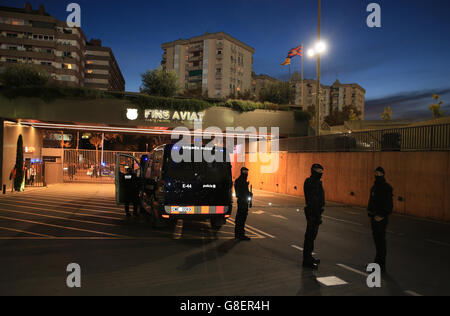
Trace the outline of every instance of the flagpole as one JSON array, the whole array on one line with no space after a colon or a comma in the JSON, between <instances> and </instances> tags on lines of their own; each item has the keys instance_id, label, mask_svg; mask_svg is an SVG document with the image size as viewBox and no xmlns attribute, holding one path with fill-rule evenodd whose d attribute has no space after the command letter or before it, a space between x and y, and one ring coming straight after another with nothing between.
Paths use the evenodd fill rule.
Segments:
<instances>
[{"instance_id":1,"label":"flagpole","mask_svg":"<svg viewBox=\"0 0 450 316\"><path fill-rule=\"evenodd\" d=\"M289 64L289 82L291 82L291 64Z\"/></svg>"},{"instance_id":2,"label":"flagpole","mask_svg":"<svg viewBox=\"0 0 450 316\"><path fill-rule=\"evenodd\" d=\"M303 53L302 51L301 58L301 106L304 111L306 109L303 109L304 105L304 80L303 60ZM302 49L303 52L303 43L301 43Z\"/></svg>"}]
</instances>

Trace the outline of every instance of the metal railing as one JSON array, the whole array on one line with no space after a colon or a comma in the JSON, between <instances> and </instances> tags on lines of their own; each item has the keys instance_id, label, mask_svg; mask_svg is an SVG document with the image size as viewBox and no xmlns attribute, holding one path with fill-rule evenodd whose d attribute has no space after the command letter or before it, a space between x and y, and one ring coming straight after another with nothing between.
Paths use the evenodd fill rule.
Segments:
<instances>
[{"instance_id":1,"label":"metal railing","mask_svg":"<svg viewBox=\"0 0 450 316\"><path fill-rule=\"evenodd\" d=\"M279 139L279 151L296 152L365 152L388 151L446 151L450 150L450 124L443 124L439 125L432 125L389 129L326 135L320 136Z\"/></svg>"},{"instance_id":2,"label":"metal railing","mask_svg":"<svg viewBox=\"0 0 450 316\"><path fill-rule=\"evenodd\" d=\"M103 151L103 161L102 158L101 151L91 150L64 149L63 178L64 182L75 182L79 181L86 182L95 182L110 183L114 181L115 171L116 157L118 153L128 154L133 156L139 160L143 152L130 152L108 151Z\"/></svg>"}]
</instances>

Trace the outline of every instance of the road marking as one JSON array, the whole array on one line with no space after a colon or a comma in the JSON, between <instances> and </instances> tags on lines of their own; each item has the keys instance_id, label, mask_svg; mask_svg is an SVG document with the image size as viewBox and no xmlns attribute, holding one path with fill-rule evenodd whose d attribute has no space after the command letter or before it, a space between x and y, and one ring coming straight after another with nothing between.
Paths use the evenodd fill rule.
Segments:
<instances>
[{"instance_id":1,"label":"road marking","mask_svg":"<svg viewBox=\"0 0 450 316\"><path fill-rule=\"evenodd\" d=\"M337 221L346 223L359 226L365 226L359 223L354 222L340 219L328 216L323 215L323 217L329 219Z\"/></svg>"},{"instance_id":2,"label":"road marking","mask_svg":"<svg viewBox=\"0 0 450 316\"><path fill-rule=\"evenodd\" d=\"M109 236L118 237L127 237L120 235L103 232L89 230L72 227L68 226L64 226L39 222L28 220L14 218L2 216L0 216L0 218L5 219L29 223L46 226L52 227L61 228L69 230L73 230L98 234Z\"/></svg>"},{"instance_id":3,"label":"road marking","mask_svg":"<svg viewBox=\"0 0 450 316\"><path fill-rule=\"evenodd\" d=\"M252 212L252 214L260 215L266 213L264 211L260 210Z\"/></svg>"},{"instance_id":4,"label":"road marking","mask_svg":"<svg viewBox=\"0 0 450 316\"><path fill-rule=\"evenodd\" d=\"M271 238L276 239L276 237L260 230L254 227L247 224L246 223L246 227L250 228L250 229L266 236ZM234 219L230 218L230 220L234 221Z\"/></svg>"},{"instance_id":5,"label":"road marking","mask_svg":"<svg viewBox=\"0 0 450 316\"><path fill-rule=\"evenodd\" d=\"M289 219L281 215L271 215L272 217L279 218L284 220L288 220Z\"/></svg>"},{"instance_id":6,"label":"road marking","mask_svg":"<svg viewBox=\"0 0 450 316\"><path fill-rule=\"evenodd\" d=\"M173 239L177 240L181 238L182 237L183 225L183 220L178 218L177 223L174 229L173 235Z\"/></svg>"},{"instance_id":7,"label":"road marking","mask_svg":"<svg viewBox=\"0 0 450 316\"><path fill-rule=\"evenodd\" d=\"M44 205L76 205L106 209L113 210L123 210L122 208L116 207L118 206L112 204L109 206L106 204L96 203L92 203L87 201L83 199L76 200L60 199L55 198L55 199L50 198L46 197L32 197L33 201L49 203ZM11 201L15 201L19 200L22 204L23 201L27 201L31 198L29 197L15 197L17 198L5 199L6 200Z\"/></svg>"},{"instance_id":8,"label":"road marking","mask_svg":"<svg viewBox=\"0 0 450 316\"><path fill-rule=\"evenodd\" d=\"M265 237L262 235L248 228L246 224L245 231L246 229L246 231L255 235L256 235L256 237L260 239L264 239ZM235 223L233 219L232 218L228 218L230 219L227 219L227 222L234 226L235 226Z\"/></svg>"},{"instance_id":9,"label":"road marking","mask_svg":"<svg viewBox=\"0 0 450 316\"><path fill-rule=\"evenodd\" d=\"M338 266L345 269L350 271L356 273L365 277L369 276L370 275L366 273L356 269L350 267L343 264L337 264L337 266Z\"/></svg>"},{"instance_id":10,"label":"road marking","mask_svg":"<svg viewBox=\"0 0 450 316\"><path fill-rule=\"evenodd\" d=\"M413 291L407 290L408 291L404 291L405 293L411 296L421 297L424 296Z\"/></svg>"},{"instance_id":11,"label":"road marking","mask_svg":"<svg viewBox=\"0 0 450 316\"><path fill-rule=\"evenodd\" d=\"M72 215L76 215L90 217L94 217L106 219L118 220L122 220L122 218L114 217L102 216L98 215L86 214L75 212L68 212L55 209L51 209L47 208L44 209L30 206L26 206L21 204L20 207L28 209L34 209L45 212L45 211L59 213ZM6 205L17 206L19 205L0 202L0 205ZM79 210L76 208L69 207L67 208L74 209L75 209L79 211L87 211L85 210ZM28 204L37 205L34 203L26 203Z\"/></svg>"},{"instance_id":12,"label":"road marking","mask_svg":"<svg viewBox=\"0 0 450 316\"><path fill-rule=\"evenodd\" d=\"M329 277L325 277L317 278L316 280L322 284L326 286L337 286L349 284L347 282L335 276L331 276Z\"/></svg>"},{"instance_id":13,"label":"road marking","mask_svg":"<svg viewBox=\"0 0 450 316\"><path fill-rule=\"evenodd\" d=\"M431 243L443 246L450 247L450 244L448 243L443 242L439 241L432 240L430 239L426 239L426 241Z\"/></svg>"},{"instance_id":14,"label":"road marking","mask_svg":"<svg viewBox=\"0 0 450 316\"><path fill-rule=\"evenodd\" d=\"M302 253L304 249L301 247L296 245L292 245L290 246L296 249L301 251ZM316 255L317 254L313 252L312 255Z\"/></svg>"},{"instance_id":15,"label":"road marking","mask_svg":"<svg viewBox=\"0 0 450 316\"><path fill-rule=\"evenodd\" d=\"M48 235L42 234L31 232L15 229L12 228L0 227L0 229L11 231L17 232L24 233L32 235L34 235L42 237L48 237L53 238L52 236Z\"/></svg>"},{"instance_id":16,"label":"road marking","mask_svg":"<svg viewBox=\"0 0 450 316\"><path fill-rule=\"evenodd\" d=\"M59 219L69 221L79 222L84 223L100 225L107 226L111 226L116 227L121 225L105 223L100 222L88 221L80 220L69 218L55 216L40 214L41 213L22 212L20 211L8 210L0 208L0 211L23 214L35 216L50 218Z\"/></svg>"}]
</instances>

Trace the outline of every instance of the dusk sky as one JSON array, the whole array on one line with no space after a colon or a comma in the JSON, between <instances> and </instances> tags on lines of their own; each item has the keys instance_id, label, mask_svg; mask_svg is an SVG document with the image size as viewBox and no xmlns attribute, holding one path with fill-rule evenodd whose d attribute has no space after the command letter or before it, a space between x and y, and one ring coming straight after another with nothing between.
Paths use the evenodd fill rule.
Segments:
<instances>
[{"instance_id":1,"label":"dusk sky","mask_svg":"<svg viewBox=\"0 0 450 316\"><path fill-rule=\"evenodd\" d=\"M428 109L433 92L440 94L446 108L446 115L450 114L450 0L322 0L322 37L328 44L328 51L322 61L322 76L324 84L332 84L337 78L343 83L357 83L366 89L366 119L379 119L384 108L389 105L393 108L393 118L431 118L431 113ZM266 74L281 79L288 79L288 67L280 66L290 49L303 42L306 49L314 42L317 31L317 1L313 0L230 0L226 1L210 0L169 1L153 0L144 1L90 0L77 0L82 9L82 28L88 38L101 38L104 45L112 48L124 75L127 91L138 91L140 84L140 73L160 66L162 52L161 43L211 32L224 31L255 48L253 69L258 74ZM72 1L52 0L30 0L35 10L42 2L50 14L62 20L66 19L65 7ZM380 3L382 10L382 27L371 29L366 25L367 5L373 2ZM315 61L305 57L305 77L315 79ZM23 7L26 1L0 1L1 5ZM296 71L301 67L297 56L292 63Z\"/></svg>"}]
</instances>

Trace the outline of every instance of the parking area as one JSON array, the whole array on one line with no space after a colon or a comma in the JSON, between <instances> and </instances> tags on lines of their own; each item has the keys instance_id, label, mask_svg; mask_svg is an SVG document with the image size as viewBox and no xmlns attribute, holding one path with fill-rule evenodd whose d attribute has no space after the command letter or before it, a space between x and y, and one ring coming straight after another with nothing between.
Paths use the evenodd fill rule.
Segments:
<instances>
[{"instance_id":1,"label":"parking area","mask_svg":"<svg viewBox=\"0 0 450 316\"><path fill-rule=\"evenodd\" d=\"M231 218L219 233L211 229L208 222L184 222L180 231L180 224L160 229L153 229L148 219L144 216L127 218L122 208L116 205L114 193L114 184L90 184L84 183L76 184L75 183L55 185L45 188L34 189L28 192L18 193L0 196L0 239L136 239L181 238L191 238L228 239L234 238L234 222ZM264 238L264 236L248 229L251 238Z\"/></svg>"}]
</instances>

